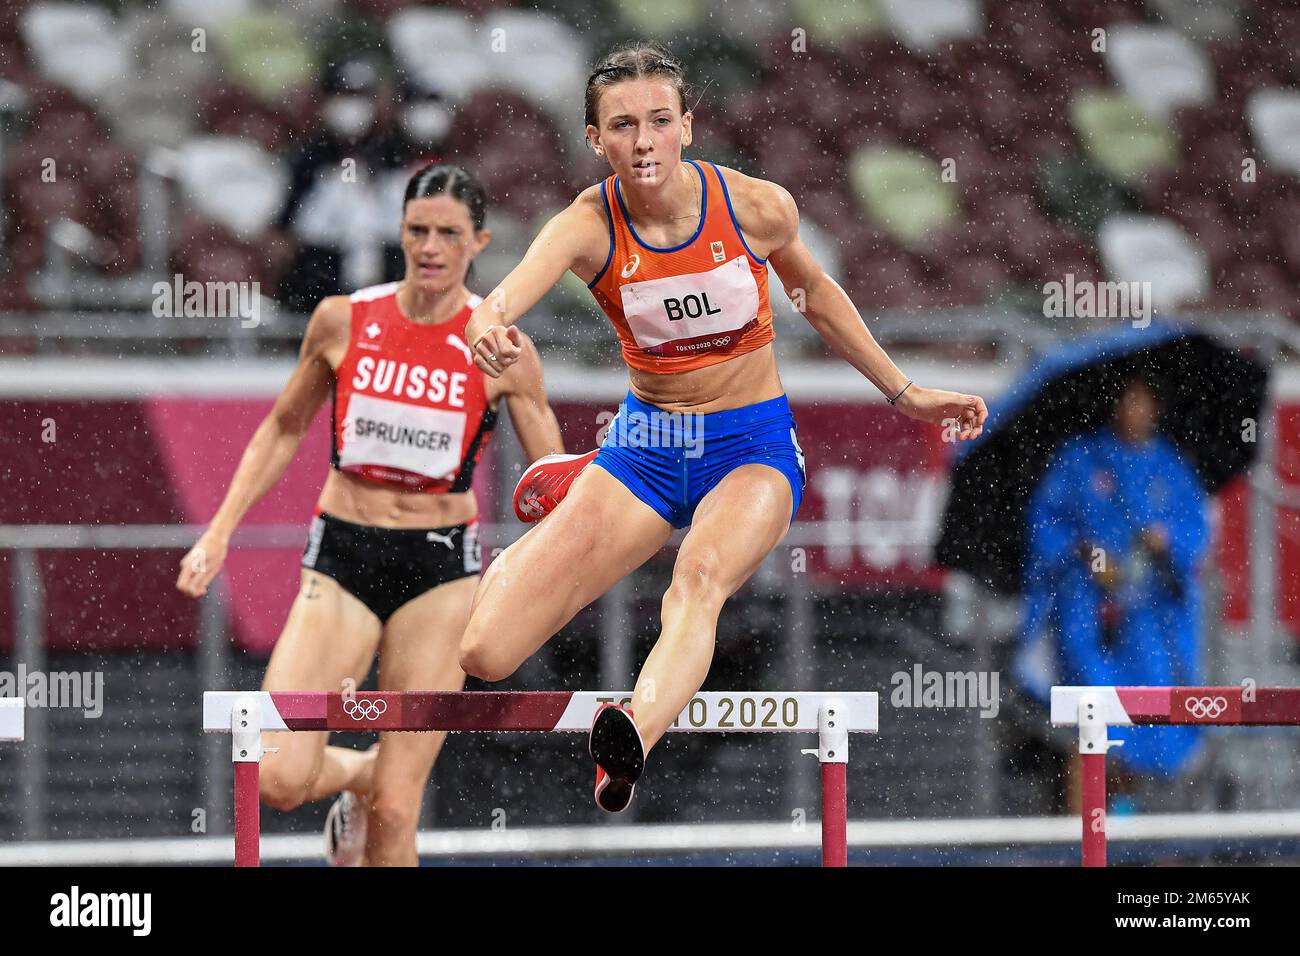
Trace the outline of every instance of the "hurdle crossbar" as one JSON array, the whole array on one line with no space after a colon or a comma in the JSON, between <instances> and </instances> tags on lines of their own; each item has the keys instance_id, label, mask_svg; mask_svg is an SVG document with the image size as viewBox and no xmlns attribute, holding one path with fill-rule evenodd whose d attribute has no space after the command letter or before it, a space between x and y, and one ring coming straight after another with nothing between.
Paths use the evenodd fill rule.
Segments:
<instances>
[{"instance_id":1,"label":"hurdle crossbar","mask_svg":"<svg viewBox=\"0 0 1300 956\"><path fill-rule=\"evenodd\" d=\"M236 866L260 865L260 812L259 781L263 731L342 730L354 731L587 732L603 703L630 703L630 692L360 692L356 693L211 691L204 694L203 725L205 732L231 733L235 781L234 817ZM822 779L822 850L824 867L847 865L846 771L849 734L878 732L878 695L873 692L768 692L700 692L690 700L668 732L748 733L817 732L818 748L801 751L819 758Z\"/></svg>"},{"instance_id":2,"label":"hurdle crossbar","mask_svg":"<svg viewBox=\"0 0 1300 956\"><path fill-rule=\"evenodd\" d=\"M15 741L20 741L24 739L25 727L25 701L21 698L0 698L0 740Z\"/></svg>"},{"instance_id":3,"label":"hurdle crossbar","mask_svg":"<svg viewBox=\"0 0 1300 956\"><path fill-rule=\"evenodd\" d=\"M1064 686L1052 687L1050 713L1053 726L1077 726L1082 768L1082 864L1087 867L1106 866L1106 751L1124 742L1108 740L1108 729L1113 726L1162 725L1269 726L1300 725L1300 688L1261 688L1246 686L1163 687L1153 686Z\"/></svg>"}]
</instances>

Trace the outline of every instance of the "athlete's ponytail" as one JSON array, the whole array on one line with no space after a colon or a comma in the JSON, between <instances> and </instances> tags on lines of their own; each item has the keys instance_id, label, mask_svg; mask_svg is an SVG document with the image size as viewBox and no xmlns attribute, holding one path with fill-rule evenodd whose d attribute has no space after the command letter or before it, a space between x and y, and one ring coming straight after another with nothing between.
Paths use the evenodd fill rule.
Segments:
<instances>
[{"instance_id":1,"label":"athlete's ponytail","mask_svg":"<svg viewBox=\"0 0 1300 956\"><path fill-rule=\"evenodd\" d=\"M601 95L605 89L627 79L650 77L665 79L674 87L678 95L681 112L686 113L686 84L682 64L659 45L645 42L636 42L616 48L600 61L588 78L584 101L586 125L598 126L598 106Z\"/></svg>"}]
</instances>

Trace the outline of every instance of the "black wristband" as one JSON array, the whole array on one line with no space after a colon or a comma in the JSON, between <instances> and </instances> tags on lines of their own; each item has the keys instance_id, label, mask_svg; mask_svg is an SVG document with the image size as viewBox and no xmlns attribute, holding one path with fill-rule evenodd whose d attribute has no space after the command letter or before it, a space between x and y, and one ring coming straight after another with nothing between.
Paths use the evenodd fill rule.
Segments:
<instances>
[{"instance_id":1,"label":"black wristband","mask_svg":"<svg viewBox=\"0 0 1300 956\"><path fill-rule=\"evenodd\" d=\"M891 407L895 405L897 401L903 394L913 383L910 379L909 381L897 395L892 398L887 400Z\"/></svg>"}]
</instances>

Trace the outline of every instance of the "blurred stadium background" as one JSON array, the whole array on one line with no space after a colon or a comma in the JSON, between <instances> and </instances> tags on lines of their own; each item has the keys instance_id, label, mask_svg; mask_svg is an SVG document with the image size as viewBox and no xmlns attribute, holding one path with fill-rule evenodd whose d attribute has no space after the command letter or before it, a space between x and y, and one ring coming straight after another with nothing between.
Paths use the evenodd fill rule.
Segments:
<instances>
[{"instance_id":1,"label":"blurred stadium background","mask_svg":"<svg viewBox=\"0 0 1300 956\"><path fill-rule=\"evenodd\" d=\"M256 687L293 592L306 522L328 462L327 416L318 421L290 475L251 514L216 595L196 605L172 589L178 559L214 508L244 444L288 374L307 315L320 297L400 277L400 189L413 164L436 158L465 165L487 184L494 243L475 263L470 288L486 294L517 260L544 218L608 171L583 147L581 93L591 62L617 41L658 38L684 60L695 87L696 142L687 153L785 184L801 205L804 238L909 375L931 384L996 396L1033 357L1111 320L1046 316L1045 282L1151 281L1156 305L1275 362L1269 411L1277 424L1261 465L1218 497L1205 629L1213 682L1298 683L1300 535L1290 484L1300 481L1300 334L1300 9L1287 0L759 0L560 0L427 5L397 0L175 0L87 2L8 0L0 14L0 420L0 670L103 672L104 715L29 708L29 741L0 751L0 862L54 858L42 842L172 837L180 859L201 859L207 836L229 834L229 741L200 739L198 704L202 689ZM927 439L830 352L773 284L779 351L811 470L801 522L724 614L709 688L880 689L883 733L852 744L850 819L905 827L851 832L853 861L1069 861L1074 821L1021 821L1062 812L1061 763L1070 743L1004 677L1000 715L888 707L890 676L898 671L1003 669L1019 609L932 565L951 449ZM547 859L590 858L591 841L623 839L617 859L814 860L816 763L797 753L804 739L680 737L665 747L629 821L598 821L579 738L461 735L450 738L425 802L424 827L439 833L579 826ZM1217 817L1192 818L1169 839L1115 843L1116 859L1271 860L1300 848L1300 735L1267 730L1215 733L1201 766L1139 794L1143 811L1266 813L1263 838L1231 839ZM538 343L570 451L587 450L626 388L611 332L572 275L522 325ZM669 554L591 607L504 686L518 689L623 687L652 642ZM157 284L184 281L258 283L258 317L159 314ZM477 483L491 547L519 534L505 495L523 463L505 426ZM709 830L704 856L634 836L656 823L760 825L754 850L727 852L742 830ZM265 831L307 835L268 856L310 857L325 805L288 815L264 812ZM1009 818L986 832L950 819ZM429 838L431 860L460 851Z\"/></svg>"}]
</instances>

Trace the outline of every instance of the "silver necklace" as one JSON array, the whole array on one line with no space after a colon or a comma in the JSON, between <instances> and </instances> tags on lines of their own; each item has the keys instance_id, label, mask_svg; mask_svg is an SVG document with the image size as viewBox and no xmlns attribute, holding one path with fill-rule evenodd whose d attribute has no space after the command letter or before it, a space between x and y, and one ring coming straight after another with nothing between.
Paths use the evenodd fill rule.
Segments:
<instances>
[{"instance_id":1,"label":"silver necklace","mask_svg":"<svg viewBox=\"0 0 1300 956\"><path fill-rule=\"evenodd\" d=\"M701 214L698 210L685 215L670 217L670 220L675 220L696 218ZM698 205L699 201L699 185L697 177L692 177L695 196L695 204Z\"/></svg>"}]
</instances>

